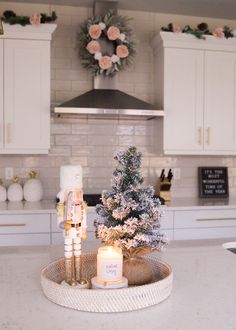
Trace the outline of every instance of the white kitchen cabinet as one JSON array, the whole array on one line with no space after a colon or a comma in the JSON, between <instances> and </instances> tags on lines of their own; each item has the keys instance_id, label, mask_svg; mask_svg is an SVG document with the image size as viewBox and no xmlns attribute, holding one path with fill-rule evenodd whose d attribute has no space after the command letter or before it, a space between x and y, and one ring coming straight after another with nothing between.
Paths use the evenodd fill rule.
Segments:
<instances>
[{"instance_id":1,"label":"white kitchen cabinet","mask_svg":"<svg viewBox=\"0 0 236 330\"><path fill-rule=\"evenodd\" d=\"M213 209L203 210L200 208L193 210L178 210L174 212L174 240L202 239L207 239L232 237L236 236L236 209L219 209L215 210Z\"/></svg>"},{"instance_id":2,"label":"white kitchen cabinet","mask_svg":"<svg viewBox=\"0 0 236 330\"><path fill-rule=\"evenodd\" d=\"M0 153L9 154L19 154L23 153L32 154L42 154L48 152L50 145L50 45L51 35L57 26L51 23L41 27L21 27L15 27L11 28L5 24L6 29L6 33L0 37L0 71L1 75L0 88L1 99L0 110L0 122L1 132Z\"/></svg>"},{"instance_id":3,"label":"white kitchen cabinet","mask_svg":"<svg viewBox=\"0 0 236 330\"><path fill-rule=\"evenodd\" d=\"M205 136L204 147L206 151L229 151L236 151L236 73L235 69L236 65L236 52L209 51L205 51L204 58L204 63L205 67L204 74L204 118L203 127Z\"/></svg>"},{"instance_id":4,"label":"white kitchen cabinet","mask_svg":"<svg viewBox=\"0 0 236 330\"><path fill-rule=\"evenodd\" d=\"M161 226L160 231L166 235L169 241L173 240L174 236L174 212L172 211L168 211L166 209L161 220Z\"/></svg>"},{"instance_id":5,"label":"white kitchen cabinet","mask_svg":"<svg viewBox=\"0 0 236 330\"><path fill-rule=\"evenodd\" d=\"M50 230L50 214L12 214L0 214L0 246L8 246L31 245L48 245L51 243Z\"/></svg>"},{"instance_id":6,"label":"white kitchen cabinet","mask_svg":"<svg viewBox=\"0 0 236 330\"><path fill-rule=\"evenodd\" d=\"M162 123L159 118L157 122L158 130L163 125L163 149L166 154L211 154L215 155L226 154L236 154L236 73L235 69L236 63L236 40L220 40L212 36L208 37L204 40L199 40L193 36L184 34L176 34L162 31L154 40L155 58L156 96L156 103L160 106L164 107L165 115Z\"/></svg>"}]
</instances>

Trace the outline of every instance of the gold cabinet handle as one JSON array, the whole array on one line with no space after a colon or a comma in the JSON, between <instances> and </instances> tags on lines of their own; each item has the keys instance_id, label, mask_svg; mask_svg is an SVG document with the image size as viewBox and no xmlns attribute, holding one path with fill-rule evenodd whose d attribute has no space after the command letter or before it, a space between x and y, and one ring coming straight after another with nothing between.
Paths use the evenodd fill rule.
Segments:
<instances>
[{"instance_id":1,"label":"gold cabinet handle","mask_svg":"<svg viewBox=\"0 0 236 330\"><path fill-rule=\"evenodd\" d=\"M26 226L26 224L0 224L0 227L19 227Z\"/></svg>"},{"instance_id":2,"label":"gold cabinet handle","mask_svg":"<svg viewBox=\"0 0 236 330\"><path fill-rule=\"evenodd\" d=\"M207 129L207 140L206 142L209 146L211 142L211 130L209 126Z\"/></svg>"},{"instance_id":3,"label":"gold cabinet handle","mask_svg":"<svg viewBox=\"0 0 236 330\"><path fill-rule=\"evenodd\" d=\"M220 218L206 218L196 219L196 221L212 221L227 220L235 220L236 222L236 217L222 217Z\"/></svg>"},{"instance_id":4,"label":"gold cabinet handle","mask_svg":"<svg viewBox=\"0 0 236 330\"><path fill-rule=\"evenodd\" d=\"M198 144L201 145L202 145L202 127L199 127L198 130Z\"/></svg>"},{"instance_id":5,"label":"gold cabinet handle","mask_svg":"<svg viewBox=\"0 0 236 330\"><path fill-rule=\"evenodd\" d=\"M6 143L9 144L11 143L11 125L12 124L8 123L6 125Z\"/></svg>"}]
</instances>

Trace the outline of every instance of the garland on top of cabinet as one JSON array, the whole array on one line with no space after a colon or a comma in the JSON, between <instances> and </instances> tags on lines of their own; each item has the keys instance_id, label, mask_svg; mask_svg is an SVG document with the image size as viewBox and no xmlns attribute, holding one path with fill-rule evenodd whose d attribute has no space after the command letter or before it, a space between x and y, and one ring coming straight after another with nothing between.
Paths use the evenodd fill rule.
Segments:
<instances>
[{"instance_id":1,"label":"garland on top of cabinet","mask_svg":"<svg viewBox=\"0 0 236 330\"><path fill-rule=\"evenodd\" d=\"M181 27L173 24L174 23L169 23L166 27L162 27L161 29L162 31L178 33L186 33L191 34L198 38L199 39L205 39L205 35L212 35L219 38L226 38L226 39L235 37L234 36L234 31L227 26L215 28L213 32L209 32L209 28L207 23L203 22L203 23L198 24L196 28L193 28L188 25L185 25L183 29L179 28Z\"/></svg>"},{"instance_id":2,"label":"garland on top of cabinet","mask_svg":"<svg viewBox=\"0 0 236 330\"><path fill-rule=\"evenodd\" d=\"M46 23L50 23L56 21L57 17L55 10L54 12L53 10L51 16L44 13L37 14L37 13L34 14L29 17L30 16L22 16L16 15L16 13L15 12L10 10L6 10L1 18L4 23L7 23L11 25L18 24L22 25L23 26L31 24L32 25L37 25Z\"/></svg>"}]
</instances>

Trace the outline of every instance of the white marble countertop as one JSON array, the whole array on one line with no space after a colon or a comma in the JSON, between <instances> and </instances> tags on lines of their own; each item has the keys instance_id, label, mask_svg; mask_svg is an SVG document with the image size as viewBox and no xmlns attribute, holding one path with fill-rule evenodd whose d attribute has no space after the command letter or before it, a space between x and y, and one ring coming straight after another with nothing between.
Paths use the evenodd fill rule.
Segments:
<instances>
[{"instance_id":1,"label":"white marble countertop","mask_svg":"<svg viewBox=\"0 0 236 330\"><path fill-rule=\"evenodd\" d=\"M0 214L9 214L9 213L13 214L17 214L34 213L34 214L39 213L55 213L55 201L51 200L41 200L43 201L35 202L29 202L25 201L15 202L0 202Z\"/></svg>"},{"instance_id":2,"label":"white marble countertop","mask_svg":"<svg viewBox=\"0 0 236 330\"><path fill-rule=\"evenodd\" d=\"M173 198L173 200L169 202L165 202L167 204L163 206L168 208L168 210L184 210L205 209L229 209L236 208L236 198L231 197L233 198L224 199L220 198L215 199L209 198L202 199L196 198Z\"/></svg>"},{"instance_id":3,"label":"white marble countertop","mask_svg":"<svg viewBox=\"0 0 236 330\"><path fill-rule=\"evenodd\" d=\"M236 209L236 198L222 199L209 199L187 198L174 198L171 202L167 202L166 205L162 206L165 209L173 211L176 210L213 209ZM55 206L56 206L55 201L51 200L43 200L38 202L25 202L27 201L19 202L0 202L0 214L7 214L12 213L10 214L41 213L56 213ZM91 211L95 210L95 207L88 207Z\"/></svg>"},{"instance_id":4,"label":"white marble countertop","mask_svg":"<svg viewBox=\"0 0 236 330\"><path fill-rule=\"evenodd\" d=\"M166 300L155 306L132 312L118 313L92 313L76 311L59 306L51 302L44 296L40 286L40 270L51 261L63 255L63 246L55 247L0 247L0 330L73 330L77 329L86 330L141 330L145 329L150 330L193 330L198 329L231 330L235 329L236 319L235 305L236 299L236 255L222 248L220 244L230 240L205 240L203 241L190 241L174 242L163 252L159 254L161 258L171 264L174 274L174 286L171 296ZM89 244L84 250L92 250Z\"/></svg>"}]
</instances>

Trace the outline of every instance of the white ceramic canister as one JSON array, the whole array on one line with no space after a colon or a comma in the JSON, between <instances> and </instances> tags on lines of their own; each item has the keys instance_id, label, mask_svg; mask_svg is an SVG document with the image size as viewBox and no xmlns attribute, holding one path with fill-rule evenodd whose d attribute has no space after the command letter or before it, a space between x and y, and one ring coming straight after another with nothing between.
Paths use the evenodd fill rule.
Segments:
<instances>
[{"instance_id":1,"label":"white ceramic canister","mask_svg":"<svg viewBox=\"0 0 236 330\"><path fill-rule=\"evenodd\" d=\"M3 182L1 178L0 179L0 202L6 201L7 197L7 193L6 189L3 185Z\"/></svg>"},{"instance_id":2,"label":"white ceramic canister","mask_svg":"<svg viewBox=\"0 0 236 330\"><path fill-rule=\"evenodd\" d=\"M7 196L8 200L14 202L18 202L23 200L23 189L20 183L19 182L19 176L18 178L17 176L13 178L13 181L8 188L7 192Z\"/></svg>"},{"instance_id":3,"label":"white ceramic canister","mask_svg":"<svg viewBox=\"0 0 236 330\"><path fill-rule=\"evenodd\" d=\"M43 189L42 184L40 180L36 178L37 174L37 172L32 170L29 174L30 179L29 179L25 182L23 190L24 198L26 201L33 202L37 202L41 200L43 196Z\"/></svg>"}]
</instances>

